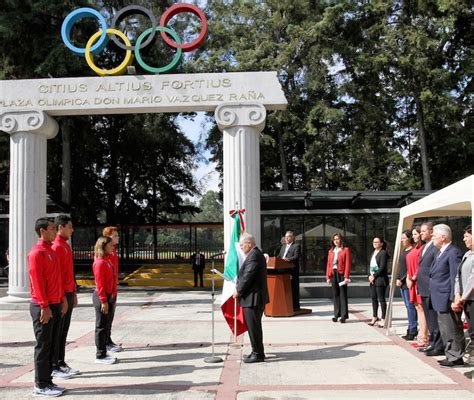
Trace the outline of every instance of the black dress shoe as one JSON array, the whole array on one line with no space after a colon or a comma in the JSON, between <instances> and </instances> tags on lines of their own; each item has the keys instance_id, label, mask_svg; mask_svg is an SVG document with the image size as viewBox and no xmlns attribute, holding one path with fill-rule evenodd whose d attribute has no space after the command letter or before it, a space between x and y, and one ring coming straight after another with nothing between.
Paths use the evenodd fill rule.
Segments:
<instances>
[{"instance_id":1,"label":"black dress shoe","mask_svg":"<svg viewBox=\"0 0 474 400\"><path fill-rule=\"evenodd\" d=\"M264 362L265 360L266 359L262 356L257 356L253 354L248 357L243 359L243 362L246 363L255 363Z\"/></svg>"},{"instance_id":2,"label":"black dress shoe","mask_svg":"<svg viewBox=\"0 0 474 400\"><path fill-rule=\"evenodd\" d=\"M332 320L333 322L337 322L338 320L338 318L337 317L333 317Z\"/></svg>"},{"instance_id":3,"label":"black dress shoe","mask_svg":"<svg viewBox=\"0 0 474 400\"><path fill-rule=\"evenodd\" d=\"M454 361L452 361L446 360L448 359L438 361L441 367L450 368L460 366L464 366L464 362L462 358Z\"/></svg>"},{"instance_id":4,"label":"black dress shoe","mask_svg":"<svg viewBox=\"0 0 474 400\"><path fill-rule=\"evenodd\" d=\"M427 356L440 356L445 355L445 352L441 350L429 350L431 351L426 351L425 354Z\"/></svg>"},{"instance_id":5,"label":"black dress shoe","mask_svg":"<svg viewBox=\"0 0 474 400\"><path fill-rule=\"evenodd\" d=\"M345 323L346 321L346 319L345 318L341 318L340 323Z\"/></svg>"},{"instance_id":6,"label":"black dress shoe","mask_svg":"<svg viewBox=\"0 0 474 400\"><path fill-rule=\"evenodd\" d=\"M417 334L407 333L406 335L402 336L402 339L409 341L411 341L415 339L416 335Z\"/></svg>"},{"instance_id":7,"label":"black dress shoe","mask_svg":"<svg viewBox=\"0 0 474 400\"><path fill-rule=\"evenodd\" d=\"M418 351L421 352L425 353L433 350L434 349L433 346L426 346L428 347L419 348Z\"/></svg>"},{"instance_id":8,"label":"black dress shoe","mask_svg":"<svg viewBox=\"0 0 474 400\"><path fill-rule=\"evenodd\" d=\"M267 356L263 355L260 356L253 352L252 352L249 354L244 356L243 359L247 359L253 357L261 358L265 359L266 357Z\"/></svg>"}]
</instances>

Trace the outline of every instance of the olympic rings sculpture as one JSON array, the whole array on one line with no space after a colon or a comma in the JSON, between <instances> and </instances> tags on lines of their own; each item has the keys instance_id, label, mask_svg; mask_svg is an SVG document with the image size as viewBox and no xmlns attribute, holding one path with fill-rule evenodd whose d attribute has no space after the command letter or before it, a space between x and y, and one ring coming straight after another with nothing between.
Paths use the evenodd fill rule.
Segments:
<instances>
[{"instance_id":1,"label":"olympic rings sculpture","mask_svg":"<svg viewBox=\"0 0 474 400\"><path fill-rule=\"evenodd\" d=\"M61 29L62 40L69 49L75 54L85 58L90 68L100 76L123 74L134 60L133 53L140 67L151 73L164 73L172 71L179 65L184 52L188 52L197 49L204 41L208 32L207 20L203 12L195 5L183 3L178 3L167 9L160 18L159 24L150 10L144 7L132 5L120 9L114 16L110 28L108 29L106 19L95 9L85 7L72 11L64 20ZM160 33L161 37L167 45L176 50L176 54L170 63L162 67L154 67L146 64L139 52L153 42L156 31ZM176 15L184 12L189 12L197 16L201 22L201 30L197 38L189 43L182 43L178 33L166 26L171 19ZM70 37L72 28L78 20L91 17L98 19L101 29L90 37L85 48L78 47L73 44ZM93 59L93 55L101 52L108 43L109 38L120 48L126 51L124 59L117 67L110 69L104 69L96 66ZM151 27L139 35L134 46L126 35L117 29L123 20L133 14L140 14L145 16L151 21Z\"/></svg>"}]
</instances>

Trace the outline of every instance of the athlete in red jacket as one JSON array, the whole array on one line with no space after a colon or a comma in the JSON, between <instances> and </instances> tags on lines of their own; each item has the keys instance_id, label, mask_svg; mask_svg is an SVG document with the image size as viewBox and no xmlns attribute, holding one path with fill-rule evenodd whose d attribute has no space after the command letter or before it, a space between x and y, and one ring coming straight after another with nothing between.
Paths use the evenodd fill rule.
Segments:
<instances>
[{"instance_id":1,"label":"athlete in red jacket","mask_svg":"<svg viewBox=\"0 0 474 400\"><path fill-rule=\"evenodd\" d=\"M59 263L51 245L56 235L56 226L52 220L45 218L39 218L35 224L35 230L40 239L32 248L27 256L29 269L31 303L30 310L36 342L34 351L35 383L33 394L37 396L52 397L59 396L64 392L64 388L54 385L51 378L52 369L51 365L53 344L59 340L59 324L61 316L67 312L67 302L65 298Z\"/></svg>"},{"instance_id":2,"label":"athlete in red jacket","mask_svg":"<svg viewBox=\"0 0 474 400\"><path fill-rule=\"evenodd\" d=\"M110 325L111 311L114 309L117 292L117 283L116 272L112 257L114 248L113 242L111 238L106 236L101 236L97 241L95 247L95 258L93 266L93 270L96 288L93 294L93 301L96 317L95 335L96 351L96 363L107 364L112 364L116 362L116 358L107 354L107 340L110 336Z\"/></svg>"},{"instance_id":3,"label":"athlete in red jacket","mask_svg":"<svg viewBox=\"0 0 474 400\"><path fill-rule=\"evenodd\" d=\"M114 247L112 255L110 257L115 269L115 281L118 286L119 268L119 261L118 250L119 236L117 227L113 226L108 226L103 229L103 236L111 237ZM116 296L113 305L109 311L109 326L108 328L109 336L107 339L107 352L119 352L123 350L120 344L115 344L111 337L112 326L116 308L117 302Z\"/></svg>"},{"instance_id":4,"label":"athlete in red jacket","mask_svg":"<svg viewBox=\"0 0 474 400\"><path fill-rule=\"evenodd\" d=\"M79 371L67 365L65 361L65 349L73 308L77 306L77 299L73 260L73 252L68 242L71 238L74 230L71 219L68 215L58 215L55 219L58 232L51 248L55 251L61 270L62 281L66 299L68 303L68 309L66 313L60 320L60 328L59 341L53 344L53 356L52 363L53 367L52 376L61 379L67 379L75 375L79 374Z\"/></svg>"}]
</instances>

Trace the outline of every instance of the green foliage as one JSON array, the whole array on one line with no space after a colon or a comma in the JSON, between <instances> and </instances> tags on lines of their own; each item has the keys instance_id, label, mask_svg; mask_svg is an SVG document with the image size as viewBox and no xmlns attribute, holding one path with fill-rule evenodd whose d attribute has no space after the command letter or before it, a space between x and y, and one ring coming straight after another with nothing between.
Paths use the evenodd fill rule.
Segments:
<instances>
[{"instance_id":1,"label":"green foliage","mask_svg":"<svg viewBox=\"0 0 474 400\"><path fill-rule=\"evenodd\" d=\"M197 212L197 207L183 204L184 197L198 194L197 187L192 175L197 150L175 123L176 115L111 115L95 117L58 118L60 133L56 138L48 141L48 193L56 200L61 200L61 137L63 129L69 130L71 138L71 189L72 195L71 210L75 221L82 223L118 223L167 222L179 217L180 213ZM63 19L72 10L82 6L91 6L102 10L105 15L112 15L112 10L124 6L129 2L114 0L106 1L4 0L0 4L0 39L4 44L0 49L0 79L19 79L93 75L82 58L74 56L62 43L60 30ZM7 194L8 166L8 135L0 135L0 184ZM97 58L97 64L109 69L115 64L120 54L108 46L103 56ZM91 27L87 19L79 24L75 32L79 37ZM154 14L159 15L168 2L153 2ZM125 29L133 36L127 25Z\"/></svg>"},{"instance_id":2,"label":"green foliage","mask_svg":"<svg viewBox=\"0 0 474 400\"><path fill-rule=\"evenodd\" d=\"M290 189L341 189L374 190L430 188L430 183L424 179L425 173L437 189L474 172L474 163L467 161L474 158L472 119L472 28L472 11L467 1L457 0L419 2L378 0L369 2L300 0L230 1L208 1L210 34L206 45L193 61L195 70L208 72L276 70L289 103L288 110L269 113L261 141L261 186L263 190ZM216 162L222 158L221 135L212 128L207 142ZM423 134L427 143L426 150L420 143ZM430 169L423 169L423 158Z\"/></svg>"},{"instance_id":3,"label":"green foliage","mask_svg":"<svg viewBox=\"0 0 474 400\"><path fill-rule=\"evenodd\" d=\"M474 173L474 139L472 111L473 17L471 4L464 0L391 1L387 0L362 1L274 0L207 0L205 11L209 22L209 36L203 47L188 56L180 72L276 71L289 103L287 111L268 112L266 126L261 136L261 190L357 189L384 190L428 188L431 180L434 190ZM72 171L72 209L79 222L159 222L185 218L192 220L198 206L184 199L195 196L198 191L189 168L197 160L199 150L178 130L174 116L154 115L59 118L61 128L71 131ZM93 75L83 60L71 54L62 43L59 32L63 18L74 8L92 5L109 13L129 3L121 0L92 1L0 0L0 79L19 79ZM56 199L61 198L61 134L48 142L48 192ZM222 135L215 125L208 131L206 147L222 173ZM208 193L202 198L196 220L210 220L221 205L217 195ZM0 135L0 186L7 191L8 171L8 135ZM197 28L187 16L172 23L183 36L194 35ZM106 67L115 63L120 54L109 46L97 63ZM158 16L171 2L163 0L154 2L145 0L139 3L152 7ZM140 18L135 27L132 20L124 22L124 28L132 38L144 23ZM91 28L84 22L74 34L83 35ZM148 56L153 59L164 50L157 45Z\"/></svg>"},{"instance_id":4,"label":"green foliage","mask_svg":"<svg viewBox=\"0 0 474 400\"><path fill-rule=\"evenodd\" d=\"M197 207L198 211L197 213L188 213L180 216L183 222L222 222L223 214L223 208L222 199L219 193L211 190L204 193L197 203L189 199L185 201L185 204L191 207Z\"/></svg>"}]
</instances>

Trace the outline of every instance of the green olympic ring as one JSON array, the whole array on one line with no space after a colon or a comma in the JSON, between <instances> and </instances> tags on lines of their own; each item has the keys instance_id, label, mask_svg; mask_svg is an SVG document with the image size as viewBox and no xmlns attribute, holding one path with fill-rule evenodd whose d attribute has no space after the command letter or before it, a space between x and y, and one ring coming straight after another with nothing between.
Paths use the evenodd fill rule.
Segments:
<instances>
[{"instance_id":1,"label":"green olympic ring","mask_svg":"<svg viewBox=\"0 0 474 400\"><path fill-rule=\"evenodd\" d=\"M135 56L138 63L142 68L148 72L153 73L165 73L174 70L181 60L183 52L181 48L177 48L176 55L170 63L163 67L152 67L144 62L139 51L141 43L146 37L154 32L153 28L149 28L140 35L137 40L135 46ZM171 36L175 40L177 44L181 44L181 40L176 32L166 27L160 26L156 26L154 31L160 31L165 32Z\"/></svg>"}]
</instances>

